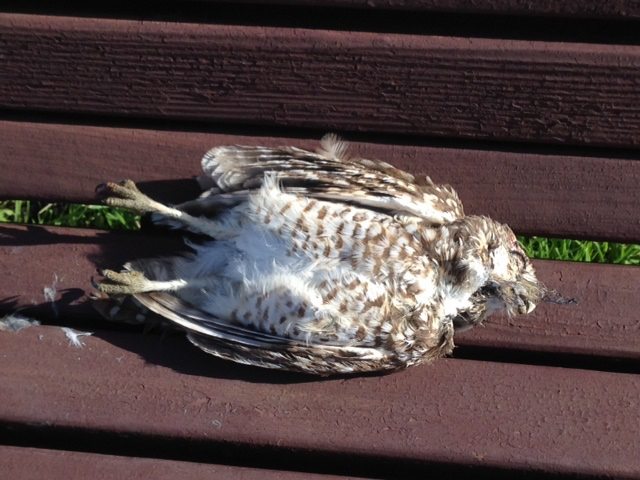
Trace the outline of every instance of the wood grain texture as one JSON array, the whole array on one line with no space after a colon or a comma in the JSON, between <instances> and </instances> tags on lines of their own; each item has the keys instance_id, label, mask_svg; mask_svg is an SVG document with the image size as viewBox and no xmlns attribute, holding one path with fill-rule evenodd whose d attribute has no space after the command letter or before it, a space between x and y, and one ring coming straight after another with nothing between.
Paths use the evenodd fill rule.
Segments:
<instances>
[{"instance_id":1,"label":"wood grain texture","mask_svg":"<svg viewBox=\"0 0 640 480\"><path fill-rule=\"evenodd\" d=\"M156 458L140 458L56 450L0 446L0 470L5 478L16 480L47 479L52 480L81 480L85 479L102 480L141 479L173 480L178 479L209 480L221 479L248 480L293 480L301 478L301 473L228 466L222 465L165 460ZM304 477L313 480L346 480L351 477L303 473Z\"/></svg>"},{"instance_id":2,"label":"wood grain texture","mask_svg":"<svg viewBox=\"0 0 640 480\"><path fill-rule=\"evenodd\" d=\"M510 141L637 147L640 143L640 102L637 93L640 80L640 51L634 46L581 44L330 31L321 30L172 23L1 14L0 23L0 107L21 110L39 110L260 125L273 125Z\"/></svg>"},{"instance_id":3,"label":"wood grain texture","mask_svg":"<svg viewBox=\"0 0 640 480\"><path fill-rule=\"evenodd\" d=\"M617 240L631 242L640 240L640 218L637 214L637 206L640 202L640 158L631 160L445 148L423 146L353 143L351 151L356 155L388 161L417 175L430 175L435 182L452 184L461 196L467 213L483 214L507 223L520 233ZM32 198L58 201L95 202L94 189L98 183L126 178L141 182L146 192L161 200L175 202L192 198L199 193L194 182L188 180L199 173L201 156L212 146L238 143L253 145L294 145L313 150L318 146L318 139L280 138L64 125L0 121L0 171L0 198Z\"/></svg>"},{"instance_id":4,"label":"wood grain texture","mask_svg":"<svg viewBox=\"0 0 640 480\"><path fill-rule=\"evenodd\" d=\"M220 442L244 450L269 446L275 456L290 458L309 452L353 457L352 463L383 460L399 468L404 461L421 468L423 478L430 462L531 471L637 478L640 474L640 457L636 456L640 433L640 419L637 415L640 377L636 375L448 359L429 366L415 368L385 376L314 381L299 375L276 374L213 360L192 348L184 340L167 338L160 344L157 338L102 332L85 338L85 348L72 348L58 327L32 327L14 334L0 333L0 381L3 387L0 405L0 425L22 423L87 430L117 432L122 435L150 435L157 438L182 438L211 444L212 452Z\"/></svg>"},{"instance_id":5,"label":"wood grain texture","mask_svg":"<svg viewBox=\"0 0 640 480\"><path fill-rule=\"evenodd\" d=\"M430 11L460 13L504 14L513 15L534 15L555 16L577 18L606 18L617 19L636 18L640 17L640 7L636 1L632 0L601 1L595 0L573 0L560 2L556 0L484 0L480 1L456 0L274 0L242 0L243 2L257 4L283 4L301 6L333 6L363 9L385 9L416 11ZM202 0L211 3L216 3L216 0Z\"/></svg>"},{"instance_id":6,"label":"wood grain texture","mask_svg":"<svg viewBox=\"0 0 640 480\"><path fill-rule=\"evenodd\" d=\"M540 305L532 315L510 319L497 316L488 320L484 326L456 336L456 344L505 348L520 350L609 356L640 360L640 321L637 313L640 309L637 287L640 283L640 268L550 261L536 261L537 274L550 287L579 300L578 306ZM140 233L111 233L74 229L10 226L0 226L0 311L7 312L22 308L22 313L60 324L80 325L84 328L91 328L95 314L83 295L91 290L90 278L98 268L118 268L126 261L140 256L152 257L180 245L176 236L159 241L153 236ZM55 298L45 297L44 288L55 288Z\"/></svg>"}]
</instances>

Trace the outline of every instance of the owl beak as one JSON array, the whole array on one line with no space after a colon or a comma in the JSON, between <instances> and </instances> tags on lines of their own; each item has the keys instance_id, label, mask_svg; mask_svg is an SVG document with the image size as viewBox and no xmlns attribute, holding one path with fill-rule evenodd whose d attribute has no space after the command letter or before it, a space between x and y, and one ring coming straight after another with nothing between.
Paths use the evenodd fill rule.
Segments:
<instances>
[{"instance_id":1,"label":"owl beak","mask_svg":"<svg viewBox=\"0 0 640 480\"><path fill-rule=\"evenodd\" d=\"M537 304L533 302L523 298L520 298L518 304L518 314L528 314L532 312L536 308Z\"/></svg>"},{"instance_id":2,"label":"owl beak","mask_svg":"<svg viewBox=\"0 0 640 480\"><path fill-rule=\"evenodd\" d=\"M536 303L532 302L525 301L526 310L526 314L529 314L534 311L536 307Z\"/></svg>"}]
</instances>

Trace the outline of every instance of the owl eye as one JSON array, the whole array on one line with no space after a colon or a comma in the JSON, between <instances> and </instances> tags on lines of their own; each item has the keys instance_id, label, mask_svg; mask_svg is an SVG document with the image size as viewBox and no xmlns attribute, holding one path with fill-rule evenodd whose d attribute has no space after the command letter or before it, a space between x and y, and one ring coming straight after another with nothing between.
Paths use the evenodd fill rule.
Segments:
<instances>
[{"instance_id":1,"label":"owl eye","mask_svg":"<svg viewBox=\"0 0 640 480\"><path fill-rule=\"evenodd\" d=\"M511 249L510 254L518 258L521 267L523 267L527 265L529 260L527 256L522 252L518 250L512 250Z\"/></svg>"}]
</instances>

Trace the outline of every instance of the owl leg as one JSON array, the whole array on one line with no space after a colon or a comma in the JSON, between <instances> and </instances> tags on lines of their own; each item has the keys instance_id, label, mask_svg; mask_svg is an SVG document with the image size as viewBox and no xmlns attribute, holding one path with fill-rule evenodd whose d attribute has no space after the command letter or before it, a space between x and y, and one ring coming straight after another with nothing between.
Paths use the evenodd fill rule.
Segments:
<instances>
[{"instance_id":1,"label":"owl leg","mask_svg":"<svg viewBox=\"0 0 640 480\"><path fill-rule=\"evenodd\" d=\"M94 286L101 292L111 295L123 294L128 295L138 293L157 291L174 291L189 287L201 287L206 285L207 281L203 279L187 280L183 279L179 279L160 281L148 279L143 273L135 270L126 270L121 272L117 272L112 270L103 270L101 273L106 279Z\"/></svg>"},{"instance_id":2,"label":"owl leg","mask_svg":"<svg viewBox=\"0 0 640 480\"><path fill-rule=\"evenodd\" d=\"M215 222L202 218L192 216L181 210L163 204L152 199L140 191L132 180L125 180L119 183L110 182L97 186L96 191L106 205L124 208L140 214L157 214L177 221L193 231L213 237L218 238L224 236L224 230L218 227Z\"/></svg>"}]
</instances>

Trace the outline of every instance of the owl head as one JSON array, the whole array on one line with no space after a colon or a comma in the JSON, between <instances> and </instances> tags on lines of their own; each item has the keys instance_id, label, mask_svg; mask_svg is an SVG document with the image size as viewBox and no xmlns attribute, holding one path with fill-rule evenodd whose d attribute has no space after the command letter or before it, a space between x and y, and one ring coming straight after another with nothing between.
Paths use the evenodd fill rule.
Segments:
<instances>
[{"instance_id":1,"label":"owl head","mask_svg":"<svg viewBox=\"0 0 640 480\"><path fill-rule=\"evenodd\" d=\"M543 297L546 289L537 278L532 264L521 245L510 228L505 225L497 224L498 240L488 245L488 251L490 262L489 277L485 285L480 289L482 294L487 296L488 308L489 312L499 310L505 310L509 315L526 314L531 313Z\"/></svg>"},{"instance_id":2,"label":"owl head","mask_svg":"<svg viewBox=\"0 0 640 480\"><path fill-rule=\"evenodd\" d=\"M457 330L469 328L481 322L490 314L500 311L506 312L509 316L531 313L546 294L547 289L537 278L532 264L513 232L509 227L485 217L475 217L469 216L460 222L460 229L453 235L461 245L466 245L462 258L471 259L482 266L481 282L472 295L471 307L459 313L452 321ZM472 262L467 260L462 265L468 265Z\"/></svg>"}]
</instances>

